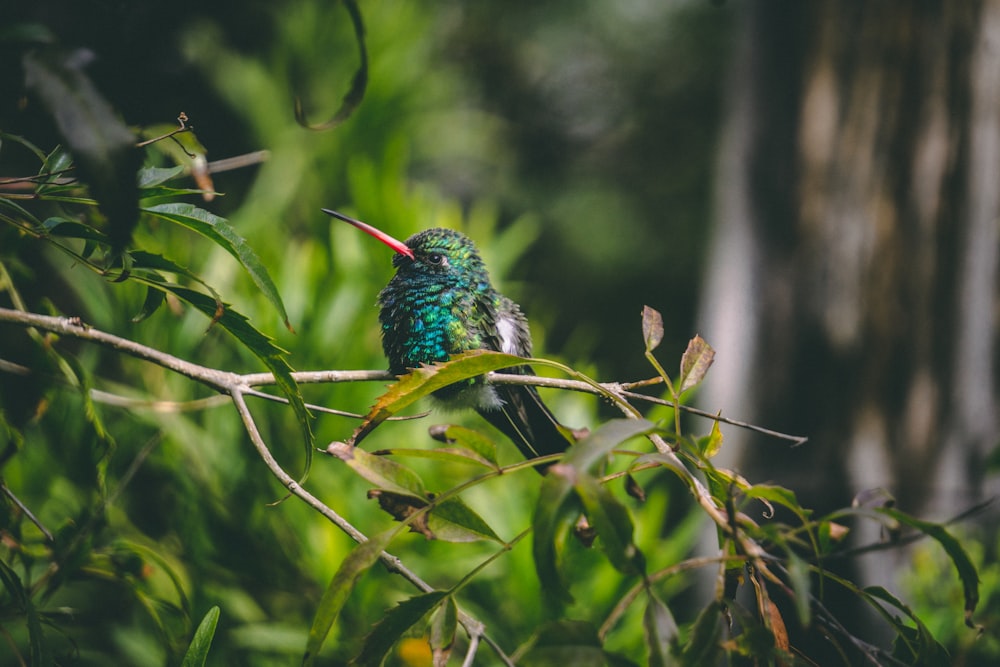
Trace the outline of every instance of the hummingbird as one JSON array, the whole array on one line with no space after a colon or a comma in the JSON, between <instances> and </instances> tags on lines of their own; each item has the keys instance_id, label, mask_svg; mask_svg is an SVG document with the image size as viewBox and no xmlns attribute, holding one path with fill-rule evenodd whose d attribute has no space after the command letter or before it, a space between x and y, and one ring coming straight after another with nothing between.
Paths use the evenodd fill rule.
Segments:
<instances>
[{"instance_id":1,"label":"hummingbird","mask_svg":"<svg viewBox=\"0 0 1000 667\"><path fill-rule=\"evenodd\" d=\"M396 252L391 260L396 272L378 297L382 344L392 374L401 375L424 364L447 361L452 355L473 350L492 350L523 357L530 357L532 345L527 319L517 304L493 288L487 269L473 241L462 232L436 227L417 233L403 242L368 224L324 207L323 212L366 232ZM437 390L433 397L446 408L472 408L513 442L527 459L564 452L574 440L571 430L559 423L541 399L535 387L524 385L494 385L481 376ZM519 374L533 374L529 366L522 365L505 370Z\"/></svg>"}]
</instances>

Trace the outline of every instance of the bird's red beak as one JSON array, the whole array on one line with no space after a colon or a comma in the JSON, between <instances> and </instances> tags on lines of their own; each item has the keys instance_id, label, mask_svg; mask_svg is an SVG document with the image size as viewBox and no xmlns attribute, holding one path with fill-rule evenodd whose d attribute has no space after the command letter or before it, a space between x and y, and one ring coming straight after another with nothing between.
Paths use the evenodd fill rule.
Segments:
<instances>
[{"instance_id":1,"label":"bird's red beak","mask_svg":"<svg viewBox=\"0 0 1000 667\"><path fill-rule=\"evenodd\" d=\"M415 259L414 253L406 244L378 229L368 224L332 210L324 208L320 210L329 215L352 225L380 241L392 249L397 253L406 256L412 260Z\"/></svg>"}]
</instances>

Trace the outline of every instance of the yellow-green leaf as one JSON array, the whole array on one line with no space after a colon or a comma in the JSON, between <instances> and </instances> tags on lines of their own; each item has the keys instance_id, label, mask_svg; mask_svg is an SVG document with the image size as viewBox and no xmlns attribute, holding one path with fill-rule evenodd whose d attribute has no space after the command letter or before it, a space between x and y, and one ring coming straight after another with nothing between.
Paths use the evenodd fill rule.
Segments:
<instances>
[{"instance_id":1,"label":"yellow-green leaf","mask_svg":"<svg viewBox=\"0 0 1000 667\"><path fill-rule=\"evenodd\" d=\"M378 425L420 399L446 386L493 371L518 365L524 363L523 358L498 352L483 350L475 350L454 356L447 362L424 366L403 376L379 398L353 436L353 443L357 444Z\"/></svg>"}]
</instances>

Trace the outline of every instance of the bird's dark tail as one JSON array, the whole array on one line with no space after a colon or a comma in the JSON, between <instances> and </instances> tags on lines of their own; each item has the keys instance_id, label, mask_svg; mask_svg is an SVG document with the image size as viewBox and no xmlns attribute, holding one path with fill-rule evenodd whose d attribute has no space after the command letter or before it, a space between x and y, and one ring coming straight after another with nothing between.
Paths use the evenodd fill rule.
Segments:
<instances>
[{"instance_id":1,"label":"bird's dark tail","mask_svg":"<svg viewBox=\"0 0 1000 667\"><path fill-rule=\"evenodd\" d=\"M502 400L502 406L492 409L478 409L479 414L513 441L527 459L564 452L575 440L572 431L559 423L543 402L534 387L518 385L493 385L497 395ZM542 473L548 466L542 466L537 469Z\"/></svg>"}]
</instances>

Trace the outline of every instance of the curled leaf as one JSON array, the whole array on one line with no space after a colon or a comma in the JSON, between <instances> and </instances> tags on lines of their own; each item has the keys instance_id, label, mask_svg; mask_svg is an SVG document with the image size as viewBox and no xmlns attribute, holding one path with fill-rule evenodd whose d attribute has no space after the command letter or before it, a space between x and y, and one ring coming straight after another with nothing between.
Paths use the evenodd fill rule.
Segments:
<instances>
[{"instance_id":1,"label":"curled leaf","mask_svg":"<svg viewBox=\"0 0 1000 667\"><path fill-rule=\"evenodd\" d=\"M410 532L421 533L427 540L433 540L437 537L428 525L429 515L425 512L416 515L427 507L427 501L408 494L403 494L377 489L370 489L367 494L368 498L377 500L381 509L392 516L398 522L408 521Z\"/></svg>"},{"instance_id":2,"label":"curled leaf","mask_svg":"<svg viewBox=\"0 0 1000 667\"><path fill-rule=\"evenodd\" d=\"M643 488L631 473L625 475L625 480L624 484L626 493L631 497L641 503L645 502L646 498L646 494Z\"/></svg>"},{"instance_id":3,"label":"curled leaf","mask_svg":"<svg viewBox=\"0 0 1000 667\"><path fill-rule=\"evenodd\" d=\"M295 98L295 117L298 124L307 129L315 131L324 131L335 127L348 119L364 98L368 80L368 57L365 39L363 21L360 10L355 0L345 0L344 6L350 16L357 42L360 61L359 66L355 73L349 90L343 99L340 108L325 122L313 124L308 121L300 99Z\"/></svg>"}]
</instances>

